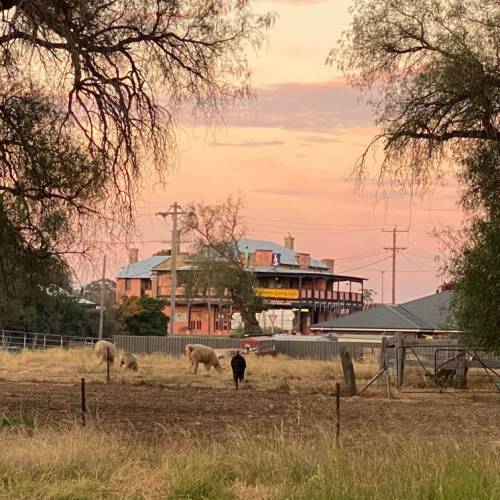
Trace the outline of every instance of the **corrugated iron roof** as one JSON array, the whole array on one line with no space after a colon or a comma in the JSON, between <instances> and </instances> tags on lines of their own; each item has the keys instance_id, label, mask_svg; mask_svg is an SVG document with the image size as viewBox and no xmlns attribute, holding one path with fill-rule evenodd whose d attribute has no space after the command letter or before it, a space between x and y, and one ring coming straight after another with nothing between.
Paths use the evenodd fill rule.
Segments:
<instances>
[{"instance_id":1,"label":"corrugated iron roof","mask_svg":"<svg viewBox=\"0 0 500 500\"><path fill-rule=\"evenodd\" d=\"M452 328L452 323L449 317L449 311L450 291L428 296L398 305L380 305L366 310L353 313L313 325L310 329L317 330L346 331L358 330L363 331L373 330L402 331L406 330L417 331L424 331L443 330Z\"/></svg>"},{"instance_id":2,"label":"corrugated iron roof","mask_svg":"<svg viewBox=\"0 0 500 500\"><path fill-rule=\"evenodd\" d=\"M150 278L152 274L152 269L169 258L169 256L153 256L146 259L142 260L124 267L118 274L117 278Z\"/></svg>"},{"instance_id":3,"label":"corrugated iron roof","mask_svg":"<svg viewBox=\"0 0 500 500\"><path fill-rule=\"evenodd\" d=\"M335 278L339 281L346 280L354 280L361 281L367 278L348 276L331 273L327 270L296 268L290 268L277 266L273 266L267 267L260 266L258 267L252 267L246 268L256 273L270 273L275 274L298 275L314 275Z\"/></svg>"},{"instance_id":4,"label":"corrugated iron roof","mask_svg":"<svg viewBox=\"0 0 500 500\"><path fill-rule=\"evenodd\" d=\"M250 254L258 250L271 250L272 252L281 254L281 263L287 265L296 265L298 264L296 256L298 252L289 249L283 246L270 241L242 238L239 243L239 248L240 252L245 253L246 251ZM311 258L310 261L310 266L328 270L328 266L317 259Z\"/></svg>"}]
</instances>

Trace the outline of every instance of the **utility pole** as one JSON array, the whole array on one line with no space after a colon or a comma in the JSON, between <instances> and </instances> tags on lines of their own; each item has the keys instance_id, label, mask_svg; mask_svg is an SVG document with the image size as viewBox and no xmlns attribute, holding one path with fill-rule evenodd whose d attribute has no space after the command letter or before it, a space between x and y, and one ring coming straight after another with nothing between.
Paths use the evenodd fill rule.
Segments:
<instances>
[{"instance_id":1,"label":"utility pole","mask_svg":"<svg viewBox=\"0 0 500 500\"><path fill-rule=\"evenodd\" d=\"M381 303L384 304L384 275L385 271L383 270L379 272L381 272Z\"/></svg>"},{"instance_id":2,"label":"utility pole","mask_svg":"<svg viewBox=\"0 0 500 500\"><path fill-rule=\"evenodd\" d=\"M102 340L103 334L104 309L104 295L105 283L106 261L106 256L104 256L103 261L103 268L101 284L100 310L99 330L98 335L99 340Z\"/></svg>"},{"instance_id":3,"label":"utility pole","mask_svg":"<svg viewBox=\"0 0 500 500\"><path fill-rule=\"evenodd\" d=\"M180 205L175 201L168 212L160 212L156 214L164 218L170 215L172 215L171 259L171 286L170 309L170 318L169 325L170 335L174 335L176 304L177 273L177 254L179 241L177 228L178 216L183 213L180 206Z\"/></svg>"},{"instance_id":4,"label":"utility pole","mask_svg":"<svg viewBox=\"0 0 500 500\"><path fill-rule=\"evenodd\" d=\"M409 232L410 229L398 230L396 225L392 230L386 230L382 229L382 232L392 232L393 237L392 240L392 247L384 247L385 250L392 250L392 304L396 304L396 255L397 251L405 249L407 247L397 247L397 234L400 233Z\"/></svg>"}]
</instances>

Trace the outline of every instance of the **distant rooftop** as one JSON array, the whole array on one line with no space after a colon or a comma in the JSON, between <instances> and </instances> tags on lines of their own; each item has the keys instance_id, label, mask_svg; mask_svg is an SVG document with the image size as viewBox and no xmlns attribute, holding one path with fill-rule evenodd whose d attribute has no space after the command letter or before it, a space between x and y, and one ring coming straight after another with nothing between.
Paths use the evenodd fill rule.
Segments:
<instances>
[{"instance_id":1,"label":"distant rooftop","mask_svg":"<svg viewBox=\"0 0 500 500\"><path fill-rule=\"evenodd\" d=\"M246 238L242 238L239 243L239 251L244 254L253 254L257 250L269 250L275 253L281 254L281 266L273 267L262 267L262 266L251 268L257 272L282 272L288 274L330 274L328 265L317 259L311 257L310 262L310 267L306 269L298 268L297 251L288 248L270 241ZM168 262L170 256L154 256L137 262L124 267L119 273L117 278L150 278L152 274L152 269L165 270L169 269ZM183 265L187 256L183 256L183 259L178 264L178 270L190 269L190 265ZM297 266L296 269L284 266Z\"/></svg>"},{"instance_id":2,"label":"distant rooftop","mask_svg":"<svg viewBox=\"0 0 500 500\"><path fill-rule=\"evenodd\" d=\"M118 274L117 278L150 278L152 275L152 271L154 267L162 263L171 257L165 256L161 256L153 256L148 258L129 265L124 267Z\"/></svg>"},{"instance_id":3,"label":"distant rooftop","mask_svg":"<svg viewBox=\"0 0 500 500\"><path fill-rule=\"evenodd\" d=\"M272 252L281 254L281 263L284 265L297 265L297 253L301 253L270 241L245 238L242 238L239 243L239 251L245 254L247 251L249 254L253 253L257 250L271 250ZM328 270L328 266L319 260L311 258L310 261L310 266L316 268Z\"/></svg>"},{"instance_id":4,"label":"distant rooftop","mask_svg":"<svg viewBox=\"0 0 500 500\"><path fill-rule=\"evenodd\" d=\"M449 330L454 328L449 313L450 291L445 291L397 305L384 304L362 311L356 312L327 321L316 324L311 327L312 330L327 331L413 331L429 332L437 330Z\"/></svg>"}]
</instances>

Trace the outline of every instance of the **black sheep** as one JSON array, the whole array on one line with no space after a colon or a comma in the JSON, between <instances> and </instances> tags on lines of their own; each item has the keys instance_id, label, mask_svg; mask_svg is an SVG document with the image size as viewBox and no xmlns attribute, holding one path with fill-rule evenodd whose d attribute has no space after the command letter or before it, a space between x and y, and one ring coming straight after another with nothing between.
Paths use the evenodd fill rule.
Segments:
<instances>
[{"instance_id":1,"label":"black sheep","mask_svg":"<svg viewBox=\"0 0 500 500\"><path fill-rule=\"evenodd\" d=\"M233 373L233 377L235 384L237 390L238 388L238 382L244 381L244 374L246 367L246 362L244 357L239 354L238 350L231 360L231 366Z\"/></svg>"}]
</instances>

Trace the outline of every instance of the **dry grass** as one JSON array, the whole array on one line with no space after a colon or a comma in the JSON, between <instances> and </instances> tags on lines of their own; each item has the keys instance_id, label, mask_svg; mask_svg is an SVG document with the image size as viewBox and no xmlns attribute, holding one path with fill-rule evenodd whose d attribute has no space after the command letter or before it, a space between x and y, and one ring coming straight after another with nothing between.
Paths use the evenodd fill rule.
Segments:
<instances>
[{"instance_id":1,"label":"dry grass","mask_svg":"<svg viewBox=\"0 0 500 500\"><path fill-rule=\"evenodd\" d=\"M258 440L240 432L229 435L225 441L200 444L182 435L154 445L130 441L126 435L103 433L95 429L72 429L63 431L36 430L30 435L14 430L2 433L3 449L0 455L0 498L115 499L240 499L252 497L258 499L408 499L491 499L500 497L499 446L441 440L430 442L408 439L403 448L400 443L378 435L370 442L338 448L332 445L332 436L326 433L313 442L278 432L267 440Z\"/></svg>"},{"instance_id":2,"label":"dry grass","mask_svg":"<svg viewBox=\"0 0 500 500\"><path fill-rule=\"evenodd\" d=\"M34 351L26 350L19 353L0 352L0 379L12 381L63 382L73 382L83 376L90 382L104 381L106 376L106 365L99 365L92 351L84 348L70 350L54 348L46 351ZM253 388L265 390L286 389L303 392L320 392L331 391L336 382L342 382L342 369L339 361L316 361L295 359L280 355L276 357L247 355L247 383ZM221 362L227 367L224 372L218 373L213 370L208 375L201 365L197 375L188 373L188 366L186 356L153 355L139 355L139 372L134 372L112 369L112 380L119 383L141 384L188 385L218 387L225 387L232 384L231 372L226 359ZM355 362L354 366L359 388L363 387L378 370L378 364L371 362L365 363ZM426 380L421 369L412 367L406 370L405 381L406 387L421 388L432 386L432 379ZM481 370L469 370L469 385L478 389L492 383ZM385 393L385 382L382 377L375 385L370 388L370 393Z\"/></svg>"},{"instance_id":3,"label":"dry grass","mask_svg":"<svg viewBox=\"0 0 500 500\"><path fill-rule=\"evenodd\" d=\"M74 349L68 350L55 348L45 351L23 351L19 353L0 352L0 379L16 381L72 382L83 376L90 381L104 381L106 374L106 365L99 365L91 349ZM339 361L326 362L294 359L283 356L271 357L262 357L248 355L246 376L249 384L258 389L275 389L286 385L292 390L329 390L335 382L342 380L342 371ZM165 384L215 386L221 387L232 383L231 372L226 359L221 362L226 368L221 374L212 370L208 375L201 365L196 376L188 372L188 364L185 356L153 355L138 355L139 370L135 373L114 368L111 375L114 381L135 384ZM375 364L355 363L356 374L361 384L372 376L378 368Z\"/></svg>"}]
</instances>

